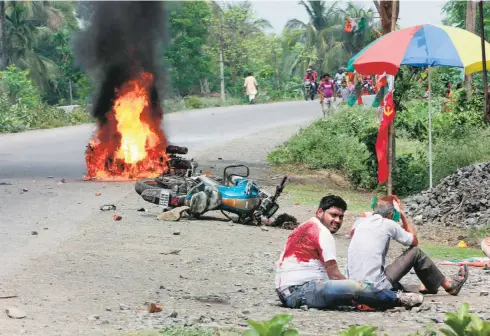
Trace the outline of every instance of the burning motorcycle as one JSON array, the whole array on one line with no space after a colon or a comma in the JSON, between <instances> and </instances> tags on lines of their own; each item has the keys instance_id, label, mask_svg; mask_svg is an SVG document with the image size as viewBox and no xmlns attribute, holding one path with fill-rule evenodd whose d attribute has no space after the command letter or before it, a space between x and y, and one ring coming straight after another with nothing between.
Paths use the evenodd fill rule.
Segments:
<instances>
[{"instance_id":1,"label":"burning motorcycle","mask_svg":"<svg viewBox=\"0 0 490 336\"><path fill-rule=\"evenodd\" d=\"M142 179L136 183L135 190L144 200L162 207L164 211L183 206L189 206L188 213L190 217L197 218L208 211L219 210L230 220L229 213L239 216L237 222L243 224L256 223L260 224L263 216L268 220L276 213L279 208L277 201L283 190L287 179L286 175L277 187L274 194L269 193L248 178L250 169L244 165L231 165L224 168L223 178L212 178L205 175L185 176L162 176L156 179ZM246 174L229 173L233 168L245 168Z\"/></svg>"}]
</instances>

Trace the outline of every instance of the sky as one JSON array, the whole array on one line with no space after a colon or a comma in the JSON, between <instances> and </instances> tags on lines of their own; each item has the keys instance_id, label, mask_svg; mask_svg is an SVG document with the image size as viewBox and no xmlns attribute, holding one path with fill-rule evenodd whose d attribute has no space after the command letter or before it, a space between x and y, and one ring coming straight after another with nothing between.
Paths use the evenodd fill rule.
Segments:
<instances>
[{"instance_id":1,"label":"sky","mask_svg":"<svg viewBox=\"0 0 490 336\"><path fill-rule=\"evenodd\" d=\"M268 20L272 25L275 33L280 33L288 20L294 18L307 22L307 15L303 7L298 4L298 0L251 0L258 17ZM443 18L442 7L446 1L442 0L437 1L431 0L426 1L420 0L399 0L400 8L400 12L398 24L403 28L425 23L440 24ZM371 7L374 9L374 5L372 1L353 1L356 3L362 5L367 9Z\"/></svg>"}]
</instances>

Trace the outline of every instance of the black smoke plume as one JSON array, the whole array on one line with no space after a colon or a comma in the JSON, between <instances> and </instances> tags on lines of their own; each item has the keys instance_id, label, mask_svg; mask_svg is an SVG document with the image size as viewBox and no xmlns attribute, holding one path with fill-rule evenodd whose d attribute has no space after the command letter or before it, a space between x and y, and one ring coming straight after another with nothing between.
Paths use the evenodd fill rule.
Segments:
<instances>
[{"instance_id":1,"label":"black smoke plume","mask_svg":"<svg viewBox=\"0 0 490 336\"><path fill-rule=\"evenodd\" d=\"M92 111L93 116L102 124L106 122L105 114L111 109L115 95L115 90L127 81L133 78L143 71L152 73L154 77L154 83L150 93L154 113L161 114L159 89L163 80L162 52L165 44L168 40L164 2L160 1L143 1L139 2L115 1L104 1L100 2L92 2L90 20L88 27L84 28L75 39L74 52L80 64L96 83Z\"/></svg>"}]
</instances>

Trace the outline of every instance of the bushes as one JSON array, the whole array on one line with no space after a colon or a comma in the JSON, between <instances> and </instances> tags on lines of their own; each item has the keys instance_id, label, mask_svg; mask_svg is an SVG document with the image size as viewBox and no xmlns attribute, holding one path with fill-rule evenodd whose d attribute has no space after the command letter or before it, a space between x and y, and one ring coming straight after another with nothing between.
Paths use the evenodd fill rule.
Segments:
<instances>
[{"instance_id":1,"label":"bushes","mask_svg":"<svg viewBox=\"0 0 490 336\"><path fill-rule=\"evenodd\" d=\"M66 112L62 109L46 105L40 104L36 107L30 108L20 102L11 105L8 95L5 93L0 93L0 133L12 133L35 129L43 129L91 122L91 116L82 108L78 108L71 112Z\"/></svg>"},{"instance_id":2,"label":"bushes","mask_svg":"<svg viewBox=\"0 0 490 336\"><path fill-rule=\"evenodd\" d=\"M334 169L342 171L348 178L354 186L364 188L372 188L375 183L375 176L372 170L366 169L368 163L372 158L372 154L367 147L372 143L373 134L377 133L376 114L374 110L356 107L342 109L330 119L318 120L310 126L302 130L296 135L274 151L268 155L268 160L274 164L304 164L317 169Z\"/></svg>"},{"instance_id":3,"label":"bushes","mask_svg":"<svg viewBox=\"0 0 490 336\"><path fill-rule=\"evenodd\" d=\"M377 186L377 160L375 152L375 144L379 127L376 121L376 113L370 109L356 107L342 109L330 119L316 121L269 154L268 159L272 164L304 164L315 169L331 169L338 170L346 176L353 187L380 191L384 186ZM474 102L467 102L469 110L442 113L436 110L433 120L433 177L435 185L443 178L455 172L458 168L478 162L490 161L490 129L484 127L480 110L474 110L478 103L477 97ZM393 189L400 197L419 192L429 186L429 164L427 154L427 101L413 100L404 105L406 109L398 114L395 123L398 147L403 147L403 152L398 149L393 172Z\"/></svg>"},{"instance_id":4,"label":"bushes","mask_svg":"<svg viewBox=\"0 0 490 336\"><path fill-rule=\"evenodd\" d=\"M4 71L0 73L0 133L11 132L19 132L34 129L40 129L64 126L90 122L91 118L88 113L82 107L71 112L66 112L61 109L41 103L40 94L28 76L28 71L19 69L12 65Z\"/></svg>"}]
</instances>

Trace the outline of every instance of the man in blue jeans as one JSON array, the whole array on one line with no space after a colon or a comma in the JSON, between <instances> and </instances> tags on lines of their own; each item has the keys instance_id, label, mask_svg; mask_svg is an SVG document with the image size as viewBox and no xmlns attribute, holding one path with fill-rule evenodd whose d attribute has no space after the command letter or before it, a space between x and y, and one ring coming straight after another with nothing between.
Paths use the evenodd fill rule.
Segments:
<instances>
[{"instance_id":1,"label":"man in blue jeans","mask_svg":"<svg viewBox=\"0 0 490 336\"><path fill-rule=\"evenodd\" d=\"M389 309L397 306L412 307L421 305L423 301L423 295L418 293L406 293L376 288L357 281L349 280L340 272L336 260L336 250L333 235L341 228L347 205L343 199L337 196L331 195L322 198L315 216L298 226L289 236L285 247L277 264L276 277L276 291L282 303L286 306L292 308L299 308L304 305L310 308L327 309L333 309L344 306L356 307L361 306L367 306L372 309Z\"/></svg>"}]
</instances>

